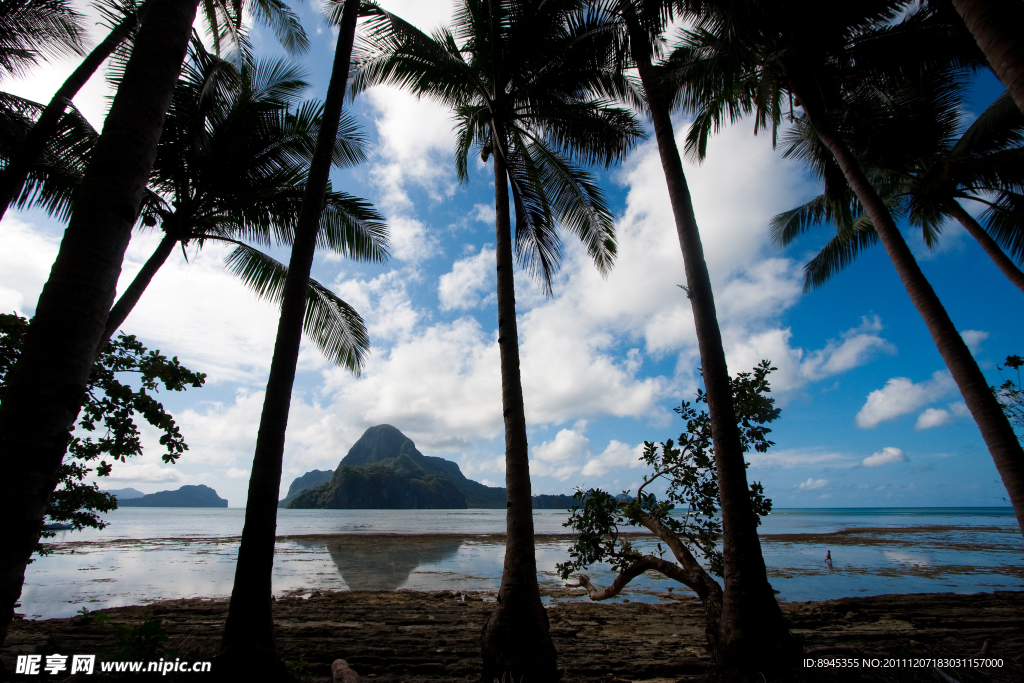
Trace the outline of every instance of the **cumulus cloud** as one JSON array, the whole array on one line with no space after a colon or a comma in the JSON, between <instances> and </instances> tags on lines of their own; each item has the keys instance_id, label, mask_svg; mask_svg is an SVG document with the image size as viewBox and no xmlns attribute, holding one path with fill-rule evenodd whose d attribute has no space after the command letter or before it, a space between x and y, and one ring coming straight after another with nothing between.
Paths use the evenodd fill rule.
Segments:
<instances>
[{"instance_id":1,"label":"cumulus cloud","mask_svg":"<svg viewBox=\"0 0 1024 683\"><path fill-rule=\"evenodd\" d=\"M826 479L818 479L808 478L807 480L799 484L798 488L802 490L812 490L822 488L830 482Z\"/></svg>"},{"instance_id":2,"label":"cumulus cloud","mask_svg":"<svg viewBox=\"0 0 1024 683\"><path fill-rule=\"evenodd\" d=\"M915 425L915 430L922 430L942 426L950 422L954 417L969 417L969 411L964 401L949 403L946 409L934 408L929 408L919 415Z\"/></svg>"},{"instance_id":3,"label":"cumulus cloud","mask_svg":"<svg viewBox=\"0 0 1024 683\"><path fill-rule=\"evenodd\" d=\"M874 467L907 461L907 457L901 449L893 447L886 447L881 450L865 458L861 463L864 467Z\"/></svg>"},{"instance_id":4,"label":"cumulus cloud","mask_svg":"<svg viewBox=\"0 0 1024 683\"><path fill-rule=\"evenodd\" d=\"M582 434L583 425L579 425L573 429L563 429L558 432L553 440L544 442L532 451L532 457L531 472L539 476L553 476L562 482L580 470L580 461L589 457L589 450L590 440Z\"/></svg>"},{"instance_id":5,"label":"cumulus cloud","mask_svg":"<svg viewBox=\"0 0 1024 683\"><path fill-rule=\"evenodd\" d=\"M407 191L412 187L418 187L426 191L436 201L452 195L457 183L452 162L455 144L451 111L427 98L420 98L396 87L378 86L368 90L364 96L374 111L374 121L378 137L379 147L370 163L369 174L382 193L379 203L389 213L410 211L415 207Z\"/></svg>"},{"instance_id":6,"label":"cumulus cloud","mask_svg":"<svg viewBox=\"0 0 1024 683\"><path fill-rule=\"evenodd\" d=\"M147 463L128 462L124 463L115 463L110 475L97 481L103 484L103 488L109 488L108 482L121 485L135 483L147 484L158 483L181 483L185 481L185 476L179 471L173 467L162 467L155 463Z\"/></svg>"},{"instance_id":7,"label":"cumulus cloud","mask_svg":"<svg viewBox=\"0 0 1024 683\"><path fill-rule=\"evenodd\" d=\"M880 423L915 411L957 390L955 383L948 371L941 370L934 373L931 380L915 384L910 378L900 377L889 379L884 388L870 392L864 405L856 416L856 424L862 428L875 427Z\"/></svg>"},{"instance_id":8,"label":"cumulus cloud","mask_svg":"<svg viewBox=\"0 0 1024 683\"><path fill-rule=\"evenodd\" d=\"M474 308L495 298L493 293L496 262L494 249L484 245L478 253L471 257L455 261L451 271L441 276L438 289L441 310L459 309L464 310Z\"/></svg>"},{"instance_id":9,"label":"cumulus cloud","mask_svg":"<svg viewBox=\"0 0 1024 683\"><path fill-rule=\"evenodd\" d=\"M613 439L603 452L599 455L589 459L581 472L583 476L601 476L615 468L622 467L637 468L645 465L641 458L644 447L642 443L632 447Z\"/></svg>"},{"instance_id":10,"label":"cumulus cloud","mask_svg":"<svg viewBox=\"0 0 1024 683\"><path fill-rule=\"evenodd\" d=\"M731 368L753 368L762 358L770 359L778 370L772 377L772 391L781 392L792 391L812 382L843 373L866 363L879 353L895 354L895 346L879 335L882 325L878 316L861 318L861 324L842 333L839 340L829 340L823 348L810 351L792 347L790 343L792 332L788 329L770 329L752 336L730 348L729 363Z\"/></svg>"},{"instance_id":11,"label":"cumulus cloud","mask_svg":"<svg viewBox=\"0 0 1024 683\"><path fill-rule=\"evenodd\" d=\"M8 211L0 224L0 311L7 312L15 311L20 315L28 317L33 314L39 293L48 277L59 248L59 239L34 228L32 224L18 217L14 211Z\"/></svg>"},{"instance_id":12,"label":"cumulus cloud","mask_svg":"<svg viewBox=\"0 0 1024 683\"><path fill-rule=\"evenodd\" d=\"M981 347L981 343L990 336L988 332L976 330L964 330L960 332L961 337L971 352L975 354L979 352Z\"/></svg>"}]
</instances>

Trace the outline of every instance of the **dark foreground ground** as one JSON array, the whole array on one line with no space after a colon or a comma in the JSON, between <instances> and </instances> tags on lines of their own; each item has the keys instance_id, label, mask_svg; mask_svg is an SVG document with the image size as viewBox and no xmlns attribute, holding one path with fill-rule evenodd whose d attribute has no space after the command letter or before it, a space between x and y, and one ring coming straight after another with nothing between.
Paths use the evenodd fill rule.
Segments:
<instances>
[{"instance_id":1,"label":"dark foreground ground","mask_svg":"<svg viewBox=\"0 0 1024 683\"><path fill-rule=\"evenodd\" d=\"M1001 592L970 595L942 594L895 595L782 605L809 658L885 659L979 657L1002 659L1002 668L972 669L944 666L939 674L932 667L835 671L800 670L793 674L793 681L1024 681L1024 592ZM366 682L477 681L479 632L493 604L474 594L354 591L316 594L309 598L281 598L275 604L278 650L302 681L330 681L330 662L344 657ZM704 680L707 661L703 646L701 610L689 596L668 604L563 602L549 609L552 632L566 683L643 681L663 683ZM8 672L14 672L17 654L98 653L100 661L155 658L209 659L216 653L227 609L225 600L183 599L108 610L76 618L13 622L1 655ZM216 676L172 674L155 680L216 680ZM61 680L61 676L16 676L14 680ZM99 673L71 679L85 681L104 680Z\"/></svg>"}]
</instances>

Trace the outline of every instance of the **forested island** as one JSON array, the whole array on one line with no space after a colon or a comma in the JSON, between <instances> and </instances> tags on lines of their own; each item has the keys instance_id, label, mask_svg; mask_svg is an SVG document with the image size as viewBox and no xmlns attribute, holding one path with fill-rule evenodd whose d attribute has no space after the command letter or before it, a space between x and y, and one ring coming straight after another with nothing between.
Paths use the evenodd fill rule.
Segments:
<instances>
[{"instance_id":1,"label":"forested island","mask_svg":"<svg viewBox=\"0 0 1024 683\"><path fill-rule=\"evenodd\" d=\"M279 502L279 507L294 508L361 509L453 509L482 508L501 509L506 507L506 490L502 487L490 487L465 477L456 463L439 457L426 456L419 452L413 441L392 425L382 424L368 429L344 457L335 471L313 470L294 480L285 498ZM533 495L533 509L570 509L576 499L568 495Z\"/></svg>"}]
</instances>

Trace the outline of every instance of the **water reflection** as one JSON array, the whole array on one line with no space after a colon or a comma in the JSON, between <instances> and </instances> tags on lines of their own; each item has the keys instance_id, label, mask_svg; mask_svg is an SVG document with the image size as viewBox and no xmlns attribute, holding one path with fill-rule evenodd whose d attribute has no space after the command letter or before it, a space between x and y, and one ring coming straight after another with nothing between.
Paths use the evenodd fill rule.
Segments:
<instances>
[{"instance_id":1,"label":"water reflection","mask_svg":"<svg viewBox=\"0 0 1024 683\"><path fill-rule=\"evenodd\" d=\"M369 544L365 537L350 537L342 536L325 540L309 541L301 540L300 544L321 548L325 546L339 573L350 590L394 590L403 586L408 580L411 573L420 565L446 562L454 558L463 542L464 538L445 536L377 536Z\"/></svg>"}]
</instances>

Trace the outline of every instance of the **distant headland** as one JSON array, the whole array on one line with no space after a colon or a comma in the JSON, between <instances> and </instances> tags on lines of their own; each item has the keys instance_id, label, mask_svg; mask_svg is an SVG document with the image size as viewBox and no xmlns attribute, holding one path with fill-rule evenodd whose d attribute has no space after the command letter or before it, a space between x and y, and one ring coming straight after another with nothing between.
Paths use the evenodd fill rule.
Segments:
<instances>
[{"instance_id":1,"label":"distant headland","mask_svg":"<svg viewBox=\"0 0 1024 683\"><path fill-rule=\"evenodd\" d=\"M109 491L118 497L118 507L205 507L224 508L228 507L228 501L218 496L215 490L204 485L186 485L174 491L167 490L149 494L143 494L138 497L132 497L131 493L142 493L131 489L116 491ZM129 497L124 496L123 491L129 492Z\"/></svg>"},{"instance_id":2,"label":"distant headland","mask_svg":"<svg viewBox=\"0 0 1024 683\"><path fill-rule=\"evenodd\" d=\"M296 508L361 509L431 509L506 508L506 490L502 487L490 487L465 477L456 463L439 457L425 456L417 450L413 441L392 425L383 424L368 429L344 457L335 471L313 470L294 480L285 498L279 502L279 507ZM533 509L569 509L575 501L571 495L542 495L533 497Z\"/></svg>"}]
</instances>

